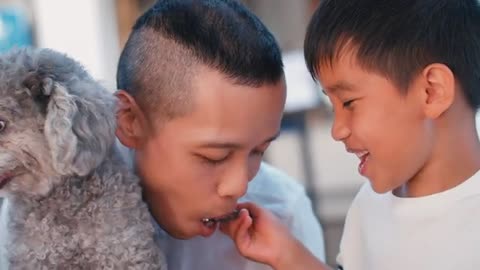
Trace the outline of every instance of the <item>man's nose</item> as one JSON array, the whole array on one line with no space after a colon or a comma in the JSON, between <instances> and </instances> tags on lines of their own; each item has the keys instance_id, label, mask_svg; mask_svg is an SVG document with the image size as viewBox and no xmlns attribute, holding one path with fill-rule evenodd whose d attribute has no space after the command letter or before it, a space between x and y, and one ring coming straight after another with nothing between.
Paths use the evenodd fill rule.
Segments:
<instances>
[{"instance_id":1,"label":"man's nose","mask_svg":"<svg viewBox=\"0 0 480 270\"><path fill-rule=\"evenodd\" d=\"M230 172L225 174L219 183L217 187L217 192L220 197L238 199L244 195L247 191L248 183L250 179L249 176L249 171L248 164L244 166L232 168Z\"/></svg>"}]
</instances>

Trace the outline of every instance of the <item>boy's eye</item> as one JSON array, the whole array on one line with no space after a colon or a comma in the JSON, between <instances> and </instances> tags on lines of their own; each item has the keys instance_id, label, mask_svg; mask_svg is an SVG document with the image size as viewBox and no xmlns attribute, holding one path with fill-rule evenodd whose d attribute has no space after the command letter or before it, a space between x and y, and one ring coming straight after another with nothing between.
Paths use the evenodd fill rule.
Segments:
<instances>
[{"instance_id":1,"label":"boy's eye","mask_svg":"<svg viewBox=\"0 0 480 270\"><path fill-rule=\"evenodd\" d=\"M343 103L343 107L345 108L349 108L355 100L353 99L351 100L349 100Z\"/></svg>"}]
</instances>

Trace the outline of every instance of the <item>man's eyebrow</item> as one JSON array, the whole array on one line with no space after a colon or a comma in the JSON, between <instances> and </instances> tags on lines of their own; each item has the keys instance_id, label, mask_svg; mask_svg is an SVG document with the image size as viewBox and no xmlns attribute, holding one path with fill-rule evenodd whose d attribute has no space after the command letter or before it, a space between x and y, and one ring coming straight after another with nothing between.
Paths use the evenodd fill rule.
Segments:
<instances>
[{"instance_id":1,"label":"man's eyebrow","mask_svg":"<svg viewBox=\"0 0 480 270\"><path fill-rule=\"evenodd\" d=\"M340 81L332 85L327 86L322 89L323 94L327 94L327 92L332 93L334 93L340 91L350 91L353 89L353 85L345 81Z\"/></svg>"},{"instance_id":2,"label":"man's eyebrow","mask_svg":"<svg viewBox=\"0 0 480 270\"><path fill-rule=\"evenodd\" d=\"M230 148L228 149L235 148L242 148L242 145L237 143L229 142L208 142L201 145L200 146L200 147L205 148ZM263 144L272 142L273 141L279 137L280 133L280 131L278 131L275 135L267 139L263 142Z\"/></svg>"}]
</instances>

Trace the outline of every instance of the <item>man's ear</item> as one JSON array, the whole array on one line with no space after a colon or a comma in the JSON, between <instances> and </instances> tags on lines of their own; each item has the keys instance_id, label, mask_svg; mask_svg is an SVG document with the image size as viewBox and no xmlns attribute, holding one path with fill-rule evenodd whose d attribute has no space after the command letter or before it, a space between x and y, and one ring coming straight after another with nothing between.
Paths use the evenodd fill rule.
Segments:
<instances>
[{"instance_id":1,"label":"man's ear","mask_svg":"<svg viewBox=\"0 0 480 270\"><path fill-rule=\"evenodd\" d=\"M424 91L424 110L425 114L428 118L435 119L439 117L449 109L454 102L456 89L455 76L449 67L443 64L434 63L425 67L421 74L425 86Z\"/></svg>"},{"instance_id":2,"label":"man's ear","mask_svg":"<svg viewBox=\"0 0 480 270\"><path fill-rule=\"evenodd\" d=\"M116 119L117 125L115 133L120 142L124 145L130 148L135 149L139 148L143 140L146 135L147 130L146 119L143 113L134 98L124 90L120 90L115 93L115 95L117 98Z\"/></svg>"}]
</instances>

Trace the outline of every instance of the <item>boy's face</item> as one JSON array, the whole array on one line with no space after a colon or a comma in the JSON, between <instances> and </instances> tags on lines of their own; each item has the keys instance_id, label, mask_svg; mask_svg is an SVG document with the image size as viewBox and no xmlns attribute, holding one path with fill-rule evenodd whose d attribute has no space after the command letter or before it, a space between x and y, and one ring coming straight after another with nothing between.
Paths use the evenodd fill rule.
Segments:
<instances>
[{"instance_id":1,"label":"boy's face","mask_svg":"<svg viewBox=\"0 0 480 270\"><path fill-rule=\"evenodd\" d=\"M357 64L354 52L342 54L331 66L321 66L321 72L319 80L333 105L334 113L334 121L331 133L333 138L344 143L347 151L358 156L360 160L358 168L360 174L368 178L376 192L383 193L394 189L404 184L425 166L432 148L431 129L429 122L424 119L422 108L423 96L417 91L411 90L416 87L416 81L412 83L407 93L403 92L384 76L364 70Z\"/></svg>"},{"instance_id":2,"label":"boy's face","mask_svg":"<svg viewBox=\"0 0 480 270\"><path fill-rule=\"evenodd\" d=\"M158 126L144 140L136 150L136 165L146 190L145 196L157 221L168 233L177 238L187 239L197 235L210 236L216 226L210 227L205 225L202 219L209 218L219 218L233 212L240 197L245 194L248 182L255 176L259 169L263 154L273 139L278 135L286 96L285 84L283 80L275 85L265 85L258 88L236 85L219 73L208 69L202 69L193 80L193 110L184 116L180 116Z\"/></svg>"}]
</instances>

